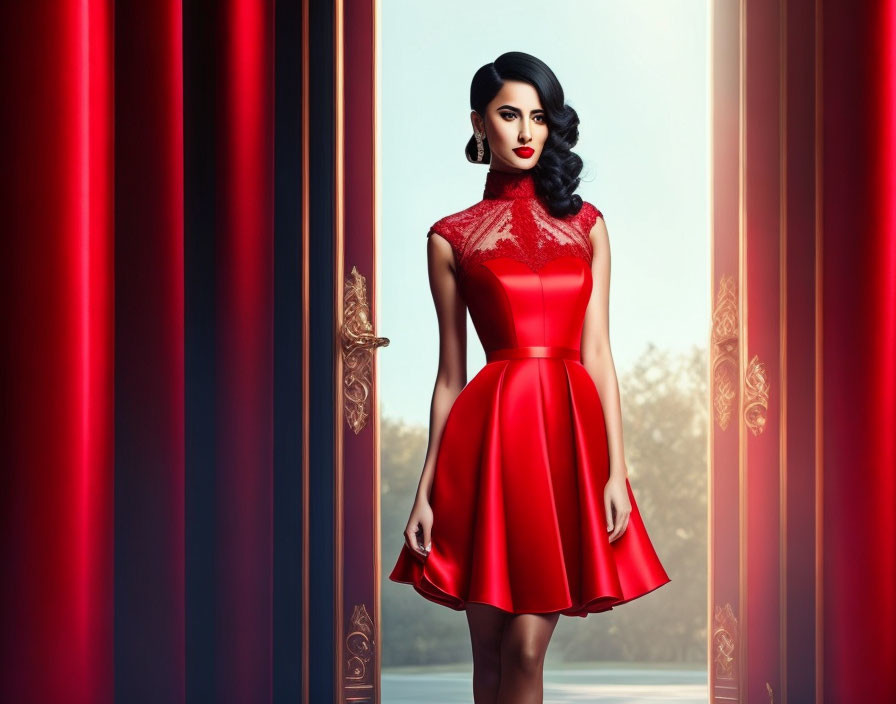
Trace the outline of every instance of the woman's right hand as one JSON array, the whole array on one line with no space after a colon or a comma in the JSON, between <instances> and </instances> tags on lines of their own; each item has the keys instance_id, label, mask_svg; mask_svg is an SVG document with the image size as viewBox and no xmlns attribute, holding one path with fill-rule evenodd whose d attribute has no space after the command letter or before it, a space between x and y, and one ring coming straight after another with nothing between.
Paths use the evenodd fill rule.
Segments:
<instances>
[{"instance_id":1,"label":"woman's right hand","mask_svg":"<svg viewBox=\"0 0 896 704\"><path fill-rule=\"evenodd\" d=\"M416 554L423 557L427 557L431 548L431 532L433 520L433 514L430 504L423 496L415 501L404 533L407 546Z\"/></svg>"}]
</instances>

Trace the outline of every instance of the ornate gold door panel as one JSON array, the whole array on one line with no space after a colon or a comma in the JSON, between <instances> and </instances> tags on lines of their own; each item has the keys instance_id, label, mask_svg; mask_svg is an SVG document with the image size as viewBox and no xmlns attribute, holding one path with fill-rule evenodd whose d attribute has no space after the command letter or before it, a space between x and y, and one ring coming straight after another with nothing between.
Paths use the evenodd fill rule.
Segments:
<instances>
[{"instance_id":1,"label":"ornate gold door panel","mask_svg":"<svg viewBox=\"0 0 896 704\"><path fill-rule=\"evenodd\" d=\"M379 556L379 450L376 372L377 349L388 345L388 339L378 336L376 321L377 307L376 250L378 239L375 232L377 195L376 108L375 2L334 2L336 119L335 124L337 277L342 283L342 297L336 306L339 328L337 332L340 419L337 432L336 501L336 643L335 662L337 702L368 703L379 702L380 635Z\"/></svg>"},{"instance_id":2,"label":"ornate gold door panel","mask_svg":"<svg viewBox=\"0 0 896 704\"><path fill-rule=\"evenodd\" d=\"M710 336L711 427L709 648L708 657L710 697L713 702L780 702L814 700L814 553L815 516L813 447L815 194L814 164L815 110L814 4L797 0L773 2L714 2L712 9L713 72L712 199L712 328Z\"/></svg>"}]
</instances>

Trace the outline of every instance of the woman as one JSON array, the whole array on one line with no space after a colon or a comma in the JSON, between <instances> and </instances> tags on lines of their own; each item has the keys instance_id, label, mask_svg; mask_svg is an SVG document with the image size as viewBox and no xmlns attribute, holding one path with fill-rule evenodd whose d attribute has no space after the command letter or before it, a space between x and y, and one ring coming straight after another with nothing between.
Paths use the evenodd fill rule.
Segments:
<instances>
[{"instance_id":1,"label":"woman","mask_svg":"<svg viewBox=\"0 0 896 704\"><path fill-rule=\"evenodd\" d=\"M425 598L466 613L473 647L475 703L543 701L542 668L549 641L560 615L585 617L637 598L670 581L652 546L631 491L624 455L618 384L608 338L609 254L608 233L600 211L575 193L583 160L570 150L578 141L578 120L553 72L539 58L511 51L476 71L471 88L473 137L466 147L468 161L489 165L482 201L433 223L428 233L428 269L440 330L439 368L432 401L429 447L401 551L389 579L410 584ZM487 365L466 384L466 313L468 309L486 353Z\"/></svg>"}]
</instances>

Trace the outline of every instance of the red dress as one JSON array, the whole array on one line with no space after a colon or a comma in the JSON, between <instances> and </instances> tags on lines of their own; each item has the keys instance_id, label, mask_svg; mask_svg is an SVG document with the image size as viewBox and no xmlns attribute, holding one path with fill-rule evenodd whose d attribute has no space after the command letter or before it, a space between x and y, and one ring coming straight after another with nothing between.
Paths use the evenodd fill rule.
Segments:
<instances>
[{"instance_id":1,"label":"red dress","mask_svg":"<svg viewBox=\"0 0 896 704\"><path fill-rule=\"evenodd\" d=\"M426 599L462 611L467 602L487 603L511 613L556 612L574 617L604 611L654 590L670 581L650 541L627 479L626 483L632 510L625 534L610 544L604 505L604 488L609 475L608 447L602 407L595 384L580 359L581 332L592 287L590 230L601 212L586 201L578 214L564 218L552 216L536 195L531 173L488 172L482 201L434 223L430 230L446 238L455 253L458 286L486 353L487 362L456 398L442 432L430 496L433 519L430 554L424 557L403 545L389 579L410 584Z\"/></svg>"}]
</instances>

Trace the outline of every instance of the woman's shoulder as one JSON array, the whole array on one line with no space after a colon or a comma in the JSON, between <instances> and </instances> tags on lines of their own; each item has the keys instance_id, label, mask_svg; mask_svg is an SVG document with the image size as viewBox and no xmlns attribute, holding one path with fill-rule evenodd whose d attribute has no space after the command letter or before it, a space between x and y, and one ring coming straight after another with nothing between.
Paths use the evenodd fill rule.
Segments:
<instances>
[{"instance_id":1,"label":"woman's shoulder","mask_svg":"<svg viewBox=\"0 0 896 704\"><path fill-rule=\"evenodd\" d=\"M444 216L435 221L429 228L427 232L427 237L433 234L437 234L445 238L455 250L460 251L470 230L481 217L483 209L488 206L484 201L480 201L463 209Z\"/></svg>"},{"instance_id":2,"label":"woman's shoulder","mask_svg":"<svg viewBox=\"0 0 896 704\"><path fill-rule=\"evenodd\" d=\"M599 218L603 220L603 213L589 201L583 200L582 206L579 212L572 217L578 228L584 235L588 236Z\"/></svg>"}]
</instances>

